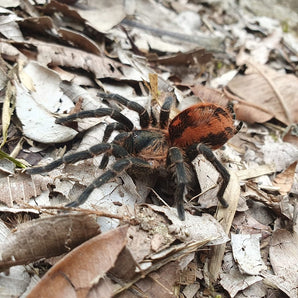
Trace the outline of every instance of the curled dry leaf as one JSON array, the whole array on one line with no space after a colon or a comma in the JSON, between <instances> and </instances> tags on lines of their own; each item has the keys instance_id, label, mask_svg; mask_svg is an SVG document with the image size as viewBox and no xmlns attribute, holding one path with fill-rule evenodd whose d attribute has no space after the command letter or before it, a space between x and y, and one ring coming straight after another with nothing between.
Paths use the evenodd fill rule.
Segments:
<instances>
[{"instance_id":1,"label":"curled dry leaf","mask_svg":"<svg viewBox=\"0 0 298 298\"><path fill-rule=\"evenodd\" d=\"M274 185L279 187L279 192L283 195L287 194L291 189L293 185L295 175L295 171L297 164L297 162L294 162L284 171L276 176L273 183Z\"/></svg>"},{"instance_id":2,"label":"curled dry leaf","mask_svg":"<svg viewBox=\"0 0 298 298\"><path fill-rule=\"evenodd\" d=\"M1 261L0 262L0 270L2 271L12 266L23 264L27 264L42 258L47 258L60 255L66 252L99 233L99 227L94 218L84 214L63 214L65 215L60 215L43 218L35 220L19 225L17 231L9 235L5 241L1 243L0 248Z\"/></svg>"},{"instance_id":3,"label":"curled dry leaf","mask_svg":"<svg viewBox=\"0 0 298 298\"><path fill-rule=\"evenodd\" d=\"M53 181L50 177L40 175L32 178L24 174L19 174L21 175L16 175L12 177L8 176L0 179L0 190L1 194L0 201L9 207L12 207L14 202L21 204L25 202L28 202L30 198L35 197L41 194L41 192L47 189L47 185Z\"/></svg>"},{"instance_id":4,"label":"curled dry leaf","mask_svg":"<svg viewBox=\"0 0 298 298\"><path fill-rule=\"evenodd\" d=\"M54 266L51 268L27 297L31 298L36 297L87 297L92 290L93 287L102 282L106 272L114 266L118 256L126 244L126 239L127 227L123 226L116 229L97 236L84 243L72 251L68 254ZM97 297L110 297L112 293L107 293L109 290L104 284L103 289L104 293L97 289Z\"/></svg>"},{"instance_id":5,"label":"curled dry leaf","mask_svg":"<svg viewBox=\"0 0 298 298\"><path fill-rule=\"evenodd\" d=\"M244 75L238 74L233 80L229 82L228 87L234 94L245 100L245 102L242 102L237 106L236 113L239 119L252 123L256 122L263 123L274 117L287 125L298 122L298 99L297 95L298 91L298 79L294 75L282 74L266 66L263 66L256 63L249 63Z\"/></svg>"},{"instance_id":6,"label":"curled dry leaf","mask_svg":"<svg viewBox=\"0 0 298 298\"><path fill-rule=\"evenodd\" d=\"M37 59L40 63L43 63L61 66L68 67L76 69L82 69L88 72L92 73L98 78L105 78L110 77L116 79L128 79L126 76L125 78L119 68L124 72L128 67L119 63L118 62L104 56L100 56L77 49L67 47L55 44L51 44L39 41L33 41L29 44L36 46L38 50ZM138 79L141 80L142 78Z\"/></svg>"},{"instance_id":7,"label":"curled dry leaf","mask_svg":"<svg viewBox=\"0 0 298 298\"><path fill-rule=\"evenodd\" d=\"M87 52L92 53L96 55L100 55L101 53L100 49L96 43L81 33L71 30L65 28L61 28L60 30L59 28L59 32L63 38L64 39L68 42L75 45L79 48L86 51Z\"/></svg>"},{"instance_id":8,"label":"curled dry leaf","mask_svg":"<svg viewBox=\"0 0 298 298\"><path fill-rule=\"evenodd\" d=\"M183 53L180 52L174 55L169 56L165 57L158 57L158 55L154 53L148 56L147 54L147 60L152 63L157 64L165 65L182 66L193 65L197 64L204 65L211 60L212 56L212 54L205 51L205 49L199 48L200 49L196 49Z\"/></svg>"}]
</instances>

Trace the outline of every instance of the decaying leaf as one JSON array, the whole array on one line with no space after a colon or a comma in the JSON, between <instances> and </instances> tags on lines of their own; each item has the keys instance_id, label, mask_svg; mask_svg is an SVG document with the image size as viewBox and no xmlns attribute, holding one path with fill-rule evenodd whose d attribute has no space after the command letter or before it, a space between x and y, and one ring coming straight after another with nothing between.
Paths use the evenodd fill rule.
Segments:
<instances>
[{"instance_id":1,"label":"decaying leaf","mask_svg":"<svg viewBox=\"0 0 298 298\"><path fill-rule=\"evenodd\" d=\"M60 255L66 252L99 233L99 228L95 220L90 216L83 214L67 214L65 215L59 215L33 220L23 224L19 225L16 232L10 234L5 241L1 243L0 250L1 259L0 264L0 270L2 271L8 269L9 267L21 264L27 264L42 258L47 258Z\"/></svg>"},{"instance_id":2,"label":"decaying leaf","mask_svg":"<svg viewBox=\"0 0 298 298\"><path fill-rule=\"evenodd\" d=\"M111 77L117 79L127 79L127 77L124 77L122 73L119 69L125 70L127 66L120 64L116 61L104 56L100 56L77 49L54 44L51 45L40 41L36 41L31 43L38 48L38 55L37 60L42 64L47 64L49 63L58 66L71 67L77 69L83 69L88 72L93 73L97 79ZM141 80L141 77L138 79Z\"/></svg>"},{"instance_id":3,"label":"decaying leaf","mask_svg":"<svg viewBox=\"0 0 298 298\"><path fill-rule=\"evenodd\" d=\"M251 1L208 1L208 5L199 1L150 1L94 0L34 1L0 0L0 25L2 36L0 44L0 107L3 111L0 125L3 129L1 155L17 163L21 158L34 165L44 155L41 166L54 156L53 146L45 146L36 153L36 141L50 143L66 148L65 154L82 150L102 141L105 128L114 120L108 117L79 120L75 124L79 133L64 126L55 124L55 113L69 113L109 106L117 109L140 129L139 115L134 111L97 96L98 92L116 93L140 104L157 116L168 92L176 95L169 115L171 120L177 112L201 100L226 105L229 100L233 102L237 118L247 120L240 132L221 150L214 153L233 174L225 195L229 208L219 208L214 218L210 215L195 216L189 213L198 203L204 212L212 214L217 204L217 190L221 182L221 176L202 159L193 160L193 165L203 192L185 204L186 221L180 222L175 208L140 205L147 197L154 180L150 174L144 179L133 179L126 173L93 191L83 207L84 212L96 214L101 230L116 229L84 244L52 268L32 293L32 297L49 296L129 297L134 296L170 297L183 295L187 298L211 296L252 297L282 296L297 297L296 271L297 257L296 229L297 207L296 198L298 187L294 164L298 158L297 147L285 143L284 134L297 135L297 62L298 42L291 30L297 27L297 14L292 6L279 21L267 17L276 11L283 11L277 0ZM82 235L99 229L94 220L78 214L62 221L63 215L32 222L10 235L0 232L3 271L10 266L10 276L0 272L0 296L11 297L28 296L29 289L40 277L47 260L30 265L30 277L26 266L12 266L35 261L37 256L44 257L67 251L78 233L82 242L86 240ZM1 163L0 174L11 175L0 180L1 200L11 207L1 207L1 218L8 220L19 218L19 213L35 217L49 209L25 209L28 199L39 195L34 201L40 205L68 200L75 200L90 183L104 171L98 167L102 156L95 156L86 161L62 166L42 176L13 175L16 167ZM266 17L251 14L267 6ZM12 117L14 93L17 100L17 114ZM225 247L232 224L233 229L232 242ZM130 227L117 229L121 221L128 222ZM290 233L285 230L277 230L279 226L289 227ZM118 131L114 131L108 142L113 140ZM273 227L277 229L274 233L270 244ZM224 92L210 88L224 88ZM9 74L18 70L17 76Z\"/></svg>"},{"instance_id":4,"label":"decaying leaf","mask_svg":"<svg viewBox=\"0 0 298 298\"><path fill-rule=\"evenodd\" d=\"M234 229L238 231L242 234L248 234L252 235L253 234L257 234L261 233L263 238L264 237L271 235L271 231L272 232L270 227L257 221L252 215L246 212L241 212L234 217L233 224ZM265 219L265 214L263 214L263 219Z\"/></svg>"},{"instance_id":5,"label":"decaying leaf","mask_svg":"<svg viewBox=\"0 0 298 298\"><path fill-rule=\"evenodd\" d=\"M206 87L205 86L200 84L195 84L197 85L191 86L192 93L193 92L201 101L206 102L214 103L219 104L223 106L226 106L229 100L229 98L222 92L218 90Z\"/></svg>"},{"instance_id":6,"label":"decaying leaf","mask_svg":"<svg viewBox=\"0 0 298 298\"><path fill-rule=\"evenodd\" d=\"M249 103L242 102L237 108L237 114L239 119L252 123L256 122L263 123L274 117L287 125L298 122L298 99L296 95L297 93L298 79L294 75L282 74L268 67L248 62L248 68L245 72L245 75L239 75L229 82L228 87L233 93Z\"/></svg>"},{"instance_id":7,"label":"decaying leaf","mask_svg":"<svg viewBox=\"0 0 298 298\"><path fill-rule=\"evenodd\" d=\"M137 293L141 293L147 297L161 297L170 298L175 297L175 290L178 286L176 281L179 280L180 274L180 269L179 262L177 261L175 262L171 262L167 264L158 270L149 274L146 278L142 279L134 284L134 289ZM127 297L130 291L119 294L119 297Z\"/></svg>"},{"instance_id":8,"label":"decaying leaf","mask_svg":"<svg viewBox=\"0 0 298 298\"><path fill-rule=\"evenodd\" d=\"M231 172L231 178L226 190L224 197L230 206L228 208L224 208L218 207L215 217L221 225L226 234L229 234L230 229L232 225L232 222L236 212L239 200L240 194L240 190L239 181L235 173ZM212 256L210 260L209 267L209 272L211 281L216 281L219 275L222 262L224 256L225 248L225 243L220 244L212 248Z\"/></svg>"},{"instance_id":9,"label":"decaying leaf","mask_svg":"<svg viewBox=\"0 0 298 298\"><path fill-rule=\"evenodd\" d=\"M227 237L223 230L221 226L213 217L208 214L204 214L201 216L194 216L188 213L185 214L185 221L181 221L178 217L176 208L172 208L152 205L150 206L154 211L163 213L172 223L169 227L168 226L169 230L175 237L181 241L209 241L208 245L213 245L225 243L227 241ZM202 229L198 229L198 227L205 227Z\"/></svg>"},{"instance_id":10,"label":"decaying leaf","mask_svg":"<svg viewBox=\"0 0 298 298\"><path fill-rule=\"evenodd\" d=\"M8 275L7 272L0 272L0 296L3 297L21 296L26 290L30 282L31 277L25 267L26 266L17 266L10 268ZM0 239L1 243L5 243L6 240L10 233L11 233L9 229L1 219L0 222Z\"/></svg>"},{"instance_id":11,"label":"decaying leaf","mask_svg":"<svg viewBox=\"0 0 298 298\"><path fill-rule=\"evenodd\" d=\"M274 164L265 164L255 167L247 168L249 169L240 170L236 173L239 180L251 179L254 178L265 175L268 175L276 172L276 168Z\"/></svg>"},{"instance_id":12,"label":"decaying leaf","mask_svg":"<svg viewBox=\"0 0 298 298\"><path fill-rule=\"evenodd\" d=\"M0 148L5 144L7 137L8 128L10 124L12 114L14 110L15 104L15 89L13 85L8 80L6 87L6 92L4 101L2 109L2 132L3 140L1 144L0 143Z\"/></svg>"},{"instance_id":13,"label":"decaying leaf","mask_svg":"<svg viewBox=\"0 0 298 298\"><path fill-rule=\"evenodd\" d=\"M274 232L272 236L272 240L269 251L270 255L270 261L273 268L275 274L279 277L281 282L278 282L278 286L292 298L297 297L298 295L298 249L297 251L298 243L298 236L296 232L291 233L284 229L279 229Z\"/></svg>"},{"instance_id":14,"label":"decaying leaf","mask_svg":"<svg viewBox=\"0 0 298 298\"><path fill-rule=\"evenodd\" d=\"M258 276L244 275L240 273L234 260L231 252L225 254L223 261L224 261L223 267L223 271L220 275L221 279L220 283L223 287L229 294L231 297L235 297L238 292L242 290L246 289L250 286L255 284L257 282L262 280L262 276Z\"/></svg>"},{"instance_id":15,"label":"decaying leaf","mask_svg":"<svg viewBox=\"0 0 298 298\"><path fill-rule=\"evenodd\" d=\"M119 254L124 247L126 242L126 237L127 227L123 226L116 229L92 238L75 249L68 254L54 266L51 268L27 297L40 297L41 293L43 297L61 297L61 295L67 297L87 297L89 293L96 284L102 281L107 271L112 267L113 267ZM109 297L110 295L107 296L107 289L105 285L102 290L97 291L98 297Z\"/></svg>"},{"instance_id":16,"label":"decaying leaf","mask_svg":"<svg viewBox=\"0 0 298 298\"><path fill-rule=\"evenodd\" d=\"M205 49L200 48L202 49L196 49L183 53L179 53L171 56L165 57L159 57L155 54L148 56L147 57L147 58L149 62L163 65L184 66L183 67L190 65L203 65L210 61L212 57L212 53L206 53Z\"/></svg>"},{"instance_id":17,"label":"decaying leaf","mask_svg":"<svg viewBox=\"0 0 298 298\"><path fill-rule=\"evenodd\" d=\"M31 69L39 68L40 71L38 75L35 71L35 76L32 74L31 78L34 83L34 90L28 90L23 85L16 81L15 80L16 92L16 110L18 117L22 123L24 135L32 139L43 143L64 142L73 138L77 133L76 131L68 127L62 126L55 123L55 118L52 113L66 110L62 103L67 101L61 101L63 94L61 90L59 90L58 75L51 71L35 63L28 64L27 75L30 75L29 70L31 65L35 65ZM56 84L48 79L55 77Z\"/></svg>"},{"instance_id":18,"label":"decaying leaf","mask_svg":"<svg viewBox=\"0 0 298 298\"><path fill-rule=\"evenodd\" d=\"M76 18L86 22L95 29L101 32L107 32L113 27L121 22L126 15L124 7L122 1L117 0L112 2L108 1L104 1L88 0L88 4L81 8L80 6L74 7L70 7L64 4L57 1L53 1L44 8L48 11L52 10L55 11L59 11L66 15L71 16L75 16Z\"/></svg>"},{"instance_id":19,"label":"decaying leaf","mask_svg":"<svg viewBox=\"0 0 298 298\"><path fill-rule=\"evenodd\" d=\"M9 207L12 207L14 202L18 203L20 206L24 202L28 202L30 198L40 195L42 191L47 189L47 185L52 182L52 178L40 175L35 177L30 178L29 176L24 174L19 175L10 177L10 176L5 177L0 179L0 188L1 194L0 201Z\"/></svg>"},{"instance_id":20,"label":"decaying leaf","mask_svg":"<svg viewBox=\"0 0 298 298\"><path fill-rule=\"evenodd\" d=\"M279 187L279 192L283 195L287 194L291 189L294 181L296 165L297 165L297 162L295 162L289 166L286 170L276 176L273 183L274 185Z\"/></svg>"},{"instance_id":21,"label":"decaying leaf","mask_svg":"<svg viewBox=\"0 0 298 298\"><path fill-rule=\"evenodd\" d=\"M237 234L231 233L231 243L233 252L233 256L237 264L239 269L242 274L257 275L263 270L266 270L266 266L261 258L260 249L259 239L261 235L259 234L247 235L249 234Z\"/></svg>"}]
</instances>

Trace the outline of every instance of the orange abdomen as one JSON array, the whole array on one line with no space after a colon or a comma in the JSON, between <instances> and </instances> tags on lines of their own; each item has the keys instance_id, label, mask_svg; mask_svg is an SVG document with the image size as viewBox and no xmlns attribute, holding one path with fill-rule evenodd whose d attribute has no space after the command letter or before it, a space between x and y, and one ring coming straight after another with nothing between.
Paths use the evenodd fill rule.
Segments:
<instances>
[{"instance_id":1,"label":"orange abdomen","mask_svg":"<svg viewBox=\"0 0 298 298\"><path fill-rule=\"evenodd\" d=\"M226 143L236 132L232 115L228 109L215 104L207 103L200 103L186 109L177 115L171 122L169 126L169 138L172 146L184 148L196 143L204 143L213 149L217 149Z\"/></svg>"}]
</instances>

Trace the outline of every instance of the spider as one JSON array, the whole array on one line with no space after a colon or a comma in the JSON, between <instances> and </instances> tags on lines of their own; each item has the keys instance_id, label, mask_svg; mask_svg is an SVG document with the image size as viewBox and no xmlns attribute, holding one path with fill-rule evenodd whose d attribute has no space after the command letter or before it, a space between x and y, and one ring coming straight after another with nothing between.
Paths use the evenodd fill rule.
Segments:
<instances>
[{"instance_id":1,"label":"spider","mask_svg":"<svg viewBox=\"0 0 298 298\"><path fill-rule=\"evenodd\" d=\"M161 174L168 179L173 179L175 188L174 198L180 220L185 220L184 200L185 194L193 189L200 189L199 183L193 170L191 162L200 154L210 161L222 177L222 183L219 189L217 196L223 207L229 207L223 196L231 175L215 156L212 151L222 146L241 129L242 121L235 127L234 122L235 117L231 103L226 108L210 103L198 103L182 111L169 122L169 114L173 99L172 95L167 96L161 108L159 119L159 123L153 115L149 116L148 111L141 105L116 94L98 93L100 97L106 100L113 100L138 113L141 129L134 129L133 123L125 116L115 109L111 108L100 108L95 110L83 111L56 119L56 123L63 124L80 118L109 116L116 121L107 126L104 132L103 141L86 150L67 155L44 166L30 168L25 171L29 174L37 174L50 171L62 164L74 163L104 153L100 166L101 169L105 169L112 154L117 159L111 167L89 185L76 200L66 205L68 207L76 207L84 203L94 189L101 186L117 176L124 171L137 168L142 171ZM112 141L108 143L109 138L114 130L120 131Z\"/></svg>"}]
</instances>

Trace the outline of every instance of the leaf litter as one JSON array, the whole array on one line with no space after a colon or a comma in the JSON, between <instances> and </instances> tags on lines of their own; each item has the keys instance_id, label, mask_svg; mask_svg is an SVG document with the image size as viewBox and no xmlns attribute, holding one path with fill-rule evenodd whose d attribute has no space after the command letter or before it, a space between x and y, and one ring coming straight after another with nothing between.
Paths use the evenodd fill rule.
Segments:
<instances>
[{"instance_id":1,"label":"leaf litter","mask_svg":"<svg viewBox=\"0 0 298 298\"><path fill-rule=\"evenodd\" d=\"M61 146L69 153L84 149L102 141L104 127L113 121L108 117L81 120L69 127L55 124L55 119L61 114L111 105L120 110L139 128L138 116L135 112L96 97L99 90L117 93L140 103L148 109L159 110L164 92L173 91L179 103L170 116L199 100L225 105L229 99L233 101L237 119L246 121L245 127L216 154L229 170L232 178L225 195L230 206L227 210L219 207L215 213L218 175L204 159L198 158L193 163L205 193L186 202L184 206L199 206L204 210L202 216L187 214L185 223L179 220L173 207L149 205L146 199L153 184L153 177L148 176L146 180L134 180L126 173L94 191L79 213L57 214L57 210L66 211L60 205L75 199L94 178L103 172L98 167L102 157L61 167L47 174L28 177L9 163L3 163L0 170L1 208L1 225L3 233L0 262L2 270L9 270L10 280L2 272L0 276L1 295L37 297L41 293L52 296L53 292L69 296L120 297L150 296L155 297L204 297L220 295L224 297L283 297L297 297L297 197L298 193L297 166L297 56L298 42L293 30L297 24L297 10L284 8L276 1L266 6L266 1L233 3L227 0L219 3L187 1L100 1L73 1L29 2L1 1L1 86L0 103L2 107L1 131L1 151L10 155L16 166L26 163L25 159L45 164L61 155ZM36 270L47 272L42 279ZM273 7L283 13L275 15ZM42 149L36 152L36 145Z\"/></svg>"}]
</instances>

